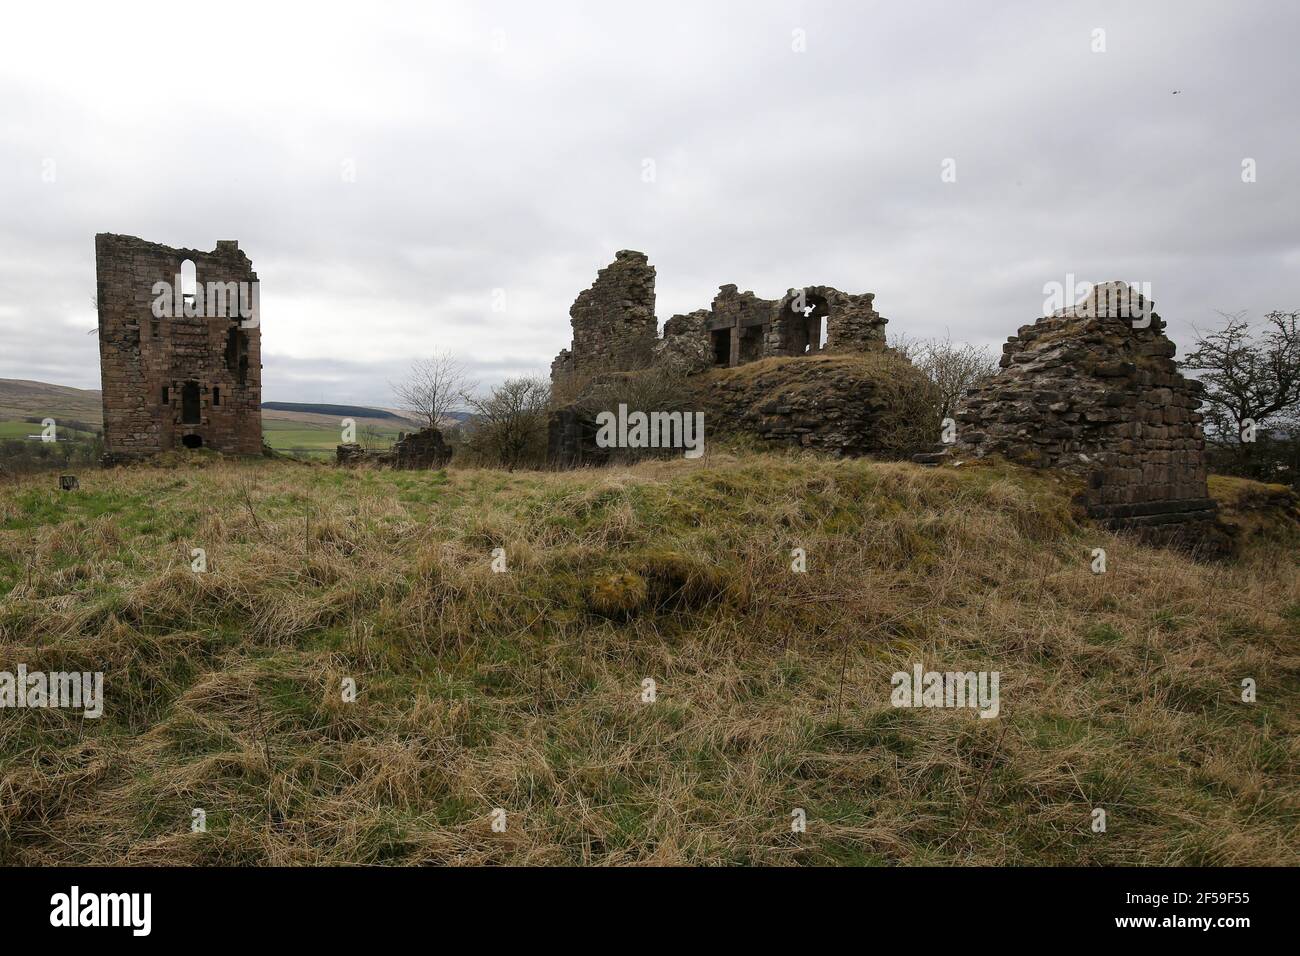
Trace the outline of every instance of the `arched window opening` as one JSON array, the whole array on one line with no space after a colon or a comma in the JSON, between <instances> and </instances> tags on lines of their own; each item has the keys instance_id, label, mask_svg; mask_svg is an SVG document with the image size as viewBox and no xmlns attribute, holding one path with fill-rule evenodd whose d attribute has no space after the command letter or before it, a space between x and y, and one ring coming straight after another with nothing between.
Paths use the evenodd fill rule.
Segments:
<instances>
[{"instance_id":1,"label":"arched window opening","mask_svg":"<svg viewBox=\"0 0 1300 956\"><path fill-rule=\"evenodd\" d=\"M798 308L800 301L798 297L792 297L789 303L790 314L787 318L787 329L785 346L787 354L794 355L814 354L822 349L827 341L829 312L829 305L824 297L805 291L802 301L802 309Z\"/></svg>"},{"instance_id":2,"label":"arched window opening","mask_svg":"<svg viewBox=\"0 0 1300 956\"><path fill-rule=\"evenodd\" d=\"M193 260L187 259L182 261L180 268L180 279L182 299L186 303L192 303L196 297L198 283L196 266Z\"/></svg>"}]
</instances>

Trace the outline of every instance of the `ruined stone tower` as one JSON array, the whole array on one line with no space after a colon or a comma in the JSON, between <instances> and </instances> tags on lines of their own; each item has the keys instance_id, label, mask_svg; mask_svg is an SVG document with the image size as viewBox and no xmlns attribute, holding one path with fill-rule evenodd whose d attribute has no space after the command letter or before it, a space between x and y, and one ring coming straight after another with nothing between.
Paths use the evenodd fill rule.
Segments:
<instances>
[{"instance_id":1,"label":"ruined stone tower","mask_svg":"<svg viewBox=\"0 0 1300 956\"><path fill-rule=\"evenodd\" d=\"M260 332L256 272L236 241L219 241L212 252L173 248L123 235L96 235L98 323L106 458L121 461L181 447L209 448L228 454L258 455L262 450Z\"/></svg>"},{"instance_id":2,"label":"ruined stone tower","mask_svg":"<svg viewBox=\"0 0 1300 956\"><path fill-rule=\"evenodd\" d=\"M1000 373L958 403L956 441L943 457L978 457L995 453L1022 464L1057 469L1081 476L1086 482L1084 497L1088 514L1110 527L1141 530L1147 538L1201 540L1213 535L1216 506L1207 491L1207 468L1199 408L1203 385L1178 373L1173 357L1177 347L1163 334L1164 323L1142 296L1122 283L1105 283L1094 288L1079 304L1020 328L1005 344Z\"/></svg>"}]
</instances>

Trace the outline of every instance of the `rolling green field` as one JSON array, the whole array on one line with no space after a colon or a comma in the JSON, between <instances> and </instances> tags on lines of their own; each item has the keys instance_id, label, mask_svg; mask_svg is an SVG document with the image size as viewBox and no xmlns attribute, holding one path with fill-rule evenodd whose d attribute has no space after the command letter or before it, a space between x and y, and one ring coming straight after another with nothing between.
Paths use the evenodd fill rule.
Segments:
<instances>
[{"instance_id":1,"label":"rolling green field","mask_svg":"<svg viewBox=\"0 0 1300 956\"><path fill-rule=\"evenodd\" d=\"M264 440L277 452L308 458L333 458L336 446L341 443L341 431L337 423L321 424L299 421L289 421L270 419L264 415L263 424ZM396 439L399 431L410 431L411 426L403 421L402 428L387 424L374 426L375 448L388 448ZM365 422L357 422L357 441L366 443Z\"/></svg>"},{"instance_id":2,"label":"rolling green field","mask_svg":"<svg viewBox=\"0 0 1300 956\"><path fill-rule=\"evenodd\" d=\"M1228 509L1275 499L1232 561L1204 563L1086 525L1070 506L1076 488L1049 475L995 465L929 470L908 464L712 452L702 458L568 472L396 471L184 454L169 466L84 472L79 492L62 493L46 474L0 484L0 662L105 673L103 717L31 707L0 716L0 864L853 864L1300 864L1300 561L1291 493L1238 480L1214 489ZM1001 673L1000 711L994 720L963 709L904 709L891 705L891 674L914 666ZM1109 552L1107 573L1089 569L1096 547ZM806 550L806 573L791 568L791 549ZM193 808L206 812L207 832L191 831ZM1258 699L1243 701L1242 679L1258 682ZM1095 809L1107 811L1106 831L1093 831Z\"/></svg>"},{"instance_id":3,"label":"rolling green field","mask_svg":"<svg viewBox=\"0 0 1300 956\"><path fill-rule=\"evenodd\" d=\"M278 420L268 416L263 419L263 432L266 442L277 452L310 459L332 458L341 439L341 432L336 422L328 425L298 420ZM367 435L364 422L358 422L357 440L379 449L389 448L401 431L410 431L413 426L403 421L400 428L387 423L375 426L372 435ZM28 440L30 436L40 434L42 426L37 423L9 420L0 422L0 440L11 439ZM93 438L91 433L60 426L57 434L60 440L81 440Z\"/></svg>"},{"instance_id":4,"label":"rolling green field","mask_svg":"<svg viewBox=\"0 0 1300 956\"><path fill-rule=\"evenodd\" d=\"M19 421L0 421L0 439L26 439L32 435L40 435L42 431L42 424ZM82 439L93 437L93 433L60 425L56 433L59 440Z\"/></svg>"},{"instance_id":5,"label":"rolling green field","mask_svg":"<svg viewBox=\"0 0 1300 956\"><path fill-rule=\"evenodd\" d=\"M20 421L0 421L0 439L24 439L31 435L40 433L41 425Z\"/></svg>"}]
</instances>

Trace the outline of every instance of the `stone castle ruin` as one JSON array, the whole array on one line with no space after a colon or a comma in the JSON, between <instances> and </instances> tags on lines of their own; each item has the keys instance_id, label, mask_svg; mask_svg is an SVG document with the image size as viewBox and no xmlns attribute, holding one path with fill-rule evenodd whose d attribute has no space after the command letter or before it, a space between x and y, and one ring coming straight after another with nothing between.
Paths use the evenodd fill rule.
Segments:
<instances>
[{"instance_id":1,"label":"stone castle ruin","mask_svg":"<svg viewBox=\"0 0 1300 956\"><path fill-rule=\"evenodd\" d=\"M872 293L848 294L828 286L792 287L781 299L763 299L730 283L721 286L709 309L671 316L659 337L655 312L655 270L642 252L623 250L599 273L594 284L578 296L570 311L573 334L571 348L561 351L551 366L552 389L563 401L550 418L550 459L557 465L600 464L611 458L595 445L592 401L608 397L611 385L651 369L683 378L681 401L705 412L712 431L742 431L771 442L855 455L885 449L894 431L888 412L899 404L889 395L902 381L924 388L924 381L905 359L885 347L885 319L874 310Z\"/></svg>"},{"instance_id":2,"label":"stone castle ruin","mask_svg":"<svg viewBox=\"0 0 1300 956\"><path fill-rule=\"evenodd\" d=\"M884 319L873 308L873 293L850 295L824 285L791 290L780 300L759 299L752 291L738 292L735 284L722 285L710 308L669 318L660 339L655 311L655 270L641 251L621 250L610 265L600 270L593 286L579 294L570 311L573 336L571 348L560 352L552 365L552 381L613 371L629 371L660 364L688 373L732 367L770 357L795 357L823 352L873 351L885 349Z\"/></svg>"},{"instance_id":3,"label":"stone castle ruin","mask_svg":"<svg viewBox=\"0 0 1300 956\"><path fill-rule=\"evenodd\" d=\"M653 368L682 375L682 391L694 407L705 409L710 433L744 431L768 441L849 455L897 451L908 444L897 433L915 427L916 417L906 406L926 387L909 361L885 346L885 320L874 310L872 293L848 294L826 286L804 286L772 301L724 284L708 309L671 317L656 335L654 271L643 253L623 250L570 309L574 340L552 363L552 389L567 402L553 412L550 424L550 458L558 465L599 464L611 458L593 446L590 394L609 400L600 385ZM955 413L955 440L940 451L915 457L927 464L954 463L995 454L1021 464L1071 473L1084 481L1082 500L1089 516L1112 528L1134 530L1157 541L1200 541L1219 547L1215 504L1209 496L1200 404L1203 385L1179 374L1165 324L1139 292L1120 282L1098 285L1079 303L1021 328L1004 346L1000 373L962 398Z\"/></svg>"},{"instance_id":4,"label":"stone castle ruin","mask_svg":"<svg viewBox=\"0 0 1300 956\"><path fill-rule=\"evenodd\" d=\"M127 236L104 233L96 236L97 305L106 458L111 462L143 457L178 448L208 448L229 454L254 455L262 452L260 331L256 302L256 272L236 241L219 241L212 252L173 248Z\"/></svg>"},{"instance_id":5,"label":"stone castle ruin","mask_svg":"<svg viewBox=\"0 0 1300 956\"><path fill-rule=\"evenodd\" d=\"M780 299L764 299L722 284L709 309L671 316L659 336L655 307L655 270L643 253L623 249L571 306L572 343L553 360L549 450L552 463L560 467L614 460L595 440L597 411L622 389L657 374L670 384L677 407L704 413L709 434L742 432L772 443L845 455L898 452L934 441L930 383L907 359L885 345L885 319L874 310L872 293L851 294L826 286L791 288ZM1141 295L1123 283L1105 283L1076 305L1022 327L1005 345L999 373L964 396L957 406L951 444L916 459L932 465L994 456L1079 476L1088 515L1112 528L1136 530L1155 540L1217 542L1216 506L1208 494L1200 383L1179 374L1164 322ZM256 289L256 272L235 241L220 241L212 252L173 248L123 235L95 236L106 459L137 458L184 446L252 456L262 452L260 334L254 294L251 314L242 289ZM338 447L339 463L377 462L400 468L442 467L452 452L435 428L404 436L391 451L371 454L352 444ZM180 288L188 267L194 291ZM160 293L171 309L159 315Z\"/></svg>"},{"instance_id":6,"label":"stone castle ruin","mask_svg":"<svg viewBox=\"0 0 1300 956\"><path fill-rule=\"evenodd\" d=\"M937 458L953 461L997 454L1017 463L1075 474L1085 481L1084 501L1088 515L1110 528L1136 530L1149 539L1216 542L1216 504L1209 496L1201 413L1202 382L1181 376L1173 359L1177 347L1164 334L1165 323L1140 294L1121 282L1098 285L1078 304L1020 328L1004 345L1000 372L984 385L968 392L957 406L955 442Z\"/></svg>"}]
</instances>

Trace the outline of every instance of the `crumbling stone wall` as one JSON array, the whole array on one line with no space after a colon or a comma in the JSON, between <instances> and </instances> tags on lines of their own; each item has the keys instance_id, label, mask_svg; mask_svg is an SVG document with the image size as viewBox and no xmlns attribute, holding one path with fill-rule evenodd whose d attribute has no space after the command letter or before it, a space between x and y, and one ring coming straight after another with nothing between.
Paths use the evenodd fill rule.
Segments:
<instances>
[{"instance_id":1,"label":"crumbling stone wall","mask_svg":"<svg viewBox=\"0 0 1300 956\"><path fill-rule=\"evenodd\" d=\"M725 284L720 287L712 302L705 328L709 337L705 344L711 367L732 367L761 359L771 354L771 332L773 323L777 317L777 301L758 298L752 291L739 292L736 284Z\"/></svg>"},{"instance_id":2,"label":"crumbling stone wall","mask_svg":"<svg viewBox=\"0 0 1300 956\"><path fill-rule=\"evenodd\" d=\"M706 370L712 365L707 326L711 313L707 310L698 310L685 315L675 315L664 324L664 334L653 350L653 363L672 372L689 375Z\"/></svg>"},{"instance_id":3,"label":"crumbling stone wall","mask_svg":"<svg viewBox=\"0 0 1300 956\"><path fill-rule=\"evenodd\" d=\"M611 265L600 271L594 285L579 296L570 311L573 329L572 348L560 352L551 366L552 389L568 394L593 374L635 370L656 364L691 375L715 367L735 367L766 358L813 355L823 352L869 352L885 350L885 320L873 307L874 293L848 294L828 286L809 286L790 290L779 300L763 299L732 284L721 285L709 309L674 316L665 323L663 338L657 338L653 313L655 272L643 253L623 249Z\"/></svg>"},{"instance_id":4,"label":"crumbling stone wall","mask_svg":"<svg viewBox=\"0 0 1300 956\"><path fill-rule=\"evenodd\" d=\"M240 318L237 301L226 300L227 314L215 318L184 317L182 303L172 303L172 317L154 317L155 282L173 286L185 260L195 263L197 283L205 288L208 282L256 284L257 275L236 241L220 241L212 252L173 248L124 235L98 234L96 240L98 324L106 459L113 461L149 455L183 446L211 448L225 453L255 455L262 451L260 327Z\"/></svg>"},{"instance_id":5,"label":"crumbling stone wall","mask_svg":"<svg viewBox=\"0 0 1300 956\"><path fill-rule=\"evenodd\" d=\"M628 370L650 365L652 350L658 339L655 312L655 271L643 253L629 250L617 251L614 262L599 271L596 281L579 295L570 310L573 338L568 357L559 360L560 370L579 377L611 369Z\"/></svg>"},{"instance_id":6,"label":"crumbling stone wall","mask_svg":"<svg viewBox=\"0 0 1300 956\"><path fill-rule=\"evenodd\" d=\"M832 320L829 324L825 350L829 352L882 351L886 346L885 327L888 321L874 309L874 293L848 294L829 287L818 286L805 289L805 301L817 298L826 301Z\"/></svg>"},{"instance_id":7,"label":"crumbling stone wall","mask_svg":"<svg viewBox=\"0 0 1300 956\"><path fill-rule=\"evenodd\" d=\"M611 450L598 447L596 440L598 428L592 415L576 405L552 410L548 417L548 440L547 459L552 467L563 468L604 465L611 460Z\"/></svg>"},{"instance_id":8,"label":"crumbling stone wall","mask_svg":"<svg viewBox=\"0 0 1300 956\"><path fill-rule=\"evenodd\" d=\"M1098 286L1080 304L1023 327L1005 344L1000 373L982 387L972 390L958 403L956 441L944 456L949 459L999 454L1019 463L1077 474L1086 480L1085 504L1089 515L1111 527L1143 530L1152 539L1193 538L1212 534L1216 505L1208 495L1206 457L1199 408L1204 386L1179 374L1173 358L1177 348L1163 333L1165 324L1140 295L1120 282Z\"/></svg>"},{"instance_id":9,"label":"crumbling stone wall","mask_svg":"<svg viewBox=\"0 0 1300 956\"><path fill-rule=\"evenodd\" d=\"M769 359L810 359L829 353L844 356L886 353L885 320L873 308L874 294L847 294L826 285L791 289L780 299L764 299L731 283L720 286L709 309L674 315L665 323L662 339L656 337L653 312L655 271L642 253L624 250L599 274L595 284L580 295L571 310L573 341L570 349L561 351L550 367L554 407L549 422L550 460L558 465L599 464L610 456L594 446L595 427L591 410L585 406L603 380L649 368L673 378L680 376L699 380L690 397L696 408L705 408L716 432L735 426L767 440L852 454L885 450L887 433L901 434L895 423L884 420L902 408L897 391L880 386L884 378L914 384L919 374L899 355L885 374L830 365L765 369L762 378L729 380L705 373L742 368Z\"/></svg>"},{"instance_id":10,"label":"crumbling stone wall","mask_svg":"<svg viewBox=\"0 0 1300 956\"><path fill-rule=\"evenodd\" d=\"M401 433L391 449L384 451L368 451L357 443L340 444L336 448L336 463L345 466L368 464L384 465L403 470L425 470L445 467L452 457L453 449L446 444L440 431L432 426L413 433Z\"/></svg>"},{"instance_id":11,"label":"crumbling stone wall","mask_svg":"<svg viewBox=\"0 0 1300 956\"><path fill-rule=\"evenodd\" d=\"M572 353L566 349L560 352L552 362L550 375L552 383L566 382L574 379L575 375L574 363Z\"/></svg>"},{"instance_id":12,"label":"crumbling stone wall","mask_svg":"<svg viewBox=\"0 0 1300 956\"><path fill-rule=\"evenodd\" d=\"M400 469L421 469L440 468L446 465L452 456L452 448L446 444L440 431L434 427L430 427L409 434L401 433L391 452L393 467Z\"/></svg>"}]
</instances>

